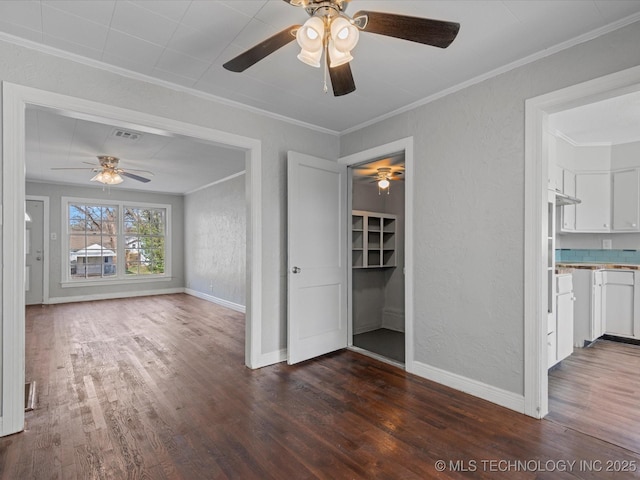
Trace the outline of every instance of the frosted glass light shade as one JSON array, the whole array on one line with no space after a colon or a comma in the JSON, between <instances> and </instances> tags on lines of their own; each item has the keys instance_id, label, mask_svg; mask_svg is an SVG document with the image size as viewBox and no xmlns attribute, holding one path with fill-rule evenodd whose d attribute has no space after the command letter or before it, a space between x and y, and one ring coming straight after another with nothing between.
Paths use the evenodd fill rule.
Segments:
<instances>
[{"instance_id":1,"label":"frosted glass light shade","mask_svg":"<svg viewBox=\"0 0 640 480\"><path fill-rule=\"evenodd\" d=\"M330 62L330 67L334 68L349 62L353 59L349 51L343 52L337 49L332 39L329 40L328 50Z\"/></svg>"},{"instance_id":2,"label":"frosted glass light shade","mask_svg":"<svg viewBox=\"0 0 640 480\"><path fill-rule=\"evenodd\" d=\"M331 22L330 33L331 39L334 43L336 49L341 52L350 52L357 44L359 37L359 30L344 17L337 17Z\"/></svg>"},{"instance_id":3,"label":"frosted glass light shade","mask_svg":"<svg viewBox=\"0 0 640 480\"><path fill-rule=\"evenodd\" d=\"M378 183L379 188L384 189L388 188L390 184L389 180L385 179L381 179L383 180L379 180Z\"/></svg>"},{"instance_id":4,"label":"frosted glass light shade","mask_svg":"<svg viewBox=\"0 0 640 480\"><path fill-rule=\"evenodd\" d=\"M93 177L90 181L96 181L108 185L112 185L119 184L123 182L123 178L117 173L112 171L107 170L103 170Z\"/></svg>"},{"instance_id":5,"label":"frosted glass light shade","mask_svg":"<svg viewBox=\"0 0 640 480\"><path fill-rule=\"evenodd\" d=\"M322 49L323 45L324 29L324 23L322 19L317 17L310 17L296 33L296 40L303 51L311 52L315 52Z\"/></svg>"},{"instance_id":6,"label":"frosted glass light shade","mask_svg":"<svg viewBox=\"0 0 640 480\"><path fill-rule=\"evenodd\" d=\"M319 68L320 66L320 61L322 54L322 49L313 52L302 49L300 53L298 54L297 58L304 63L314 67Z\"/></svg>"}]
</instances>

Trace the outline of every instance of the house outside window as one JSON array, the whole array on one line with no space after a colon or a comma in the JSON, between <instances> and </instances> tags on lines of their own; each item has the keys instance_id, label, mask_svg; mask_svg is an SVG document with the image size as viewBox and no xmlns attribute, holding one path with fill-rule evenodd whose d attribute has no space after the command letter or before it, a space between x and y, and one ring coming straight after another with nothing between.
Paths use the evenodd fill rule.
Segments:
<instances>
[{"instance_id":1,"label":"house outside window","mask_svg":"<svg viewBox=\"0 0 640 480\"><path fill-rule=\"evenodd\" d=\"M130 280L169 278L168 245L170 226L170 205L131 204L123 202L103 203L99 201L64 197L62 201L64 210L67 235L63 246L64 258L69 259L63 275L63 286L102 283L122 283Z\"/></svg>"}]
</instances>

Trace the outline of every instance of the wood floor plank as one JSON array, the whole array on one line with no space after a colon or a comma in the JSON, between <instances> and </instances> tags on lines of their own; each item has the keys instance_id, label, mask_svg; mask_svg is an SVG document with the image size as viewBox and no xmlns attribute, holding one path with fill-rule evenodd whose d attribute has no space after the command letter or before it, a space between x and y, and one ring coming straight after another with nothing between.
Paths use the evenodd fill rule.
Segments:
<instances>
[{"instance_id":1,"label":"wood floor plank","mask_svg":"<svg viewBox=\"0 0 640 480\"><path fill-rule=\"evenodd\" d=\"M495 471L480 461L531 461L552 462L578 460L635 462L640 470L640 449L635 432L626 434L624 448L564 425L557 420L539 421L415 376L391 366L350 351L336 352L292 367L283 363L252 371L244 366L244 315L190 296L180 294L27 308L27 376L40 386L35 410L26 414L26 429L22 433L0 439L0 479L249 479L292 479L561 478L629 478L614 472L580 470L556 472L528 469ZM589 374L568 372L568 364L555 373L558 379L554 401L565 407L555 415L573 419L600 395L593 387L594 379L610 388L621 383L610 362L621 364L625 375L632 375L637 366L611 351L605 361L576 357L574 361L592 368ZM623 408L610 416L610 425L618 428L631 420L629 411L639 390L637 383L624 381L615 399ZM581 395L563 386L562 375L572 378L584 390ZM439 472L436 461L445 460L446 469ZM476 471L460 471L475 461ZM597 424L595 433L606 432L603 425Z\"/></svg>"}]
</instances>

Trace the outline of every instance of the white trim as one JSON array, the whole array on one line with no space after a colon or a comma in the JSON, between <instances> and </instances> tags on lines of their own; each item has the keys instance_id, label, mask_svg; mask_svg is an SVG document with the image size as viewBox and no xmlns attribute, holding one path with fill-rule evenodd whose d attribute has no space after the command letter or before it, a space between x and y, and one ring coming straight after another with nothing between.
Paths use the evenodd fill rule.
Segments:
<instances>
[{"instance_id":1,"label":"white trim","mask_svg":"<svg viewBox=\"0 0 640 480\"><path fill-rule=\"evenodd\" d=\"M574 140L570 137L563 133L557 130L549 131L554 136L563 140L575 147L609 147L615 145L611 142L578 142Z\"/></svg>"},{"instance_id":2,"label":"white trim","mask_svg":"<svg viewBox=\"0 0 640 480\"><path fill-rule=\"evenodd\" d=\"M193 96L210 101L229 106L256 114L330 135L339 135L338 131L333 130L262 109L192 88L167 81L100 61L62 50L3 32L0 32L0 40L51 55L129 78L164 87L175 91L187 93Z\"/></svg>"},{"instance_id":3,"label":"white trim","mask_svg":"<svg viewBox=\"0 0 640 480\"><path fill-rule=\"evenodd\" d=\"M3 343L2 358L2 425L0 435L5 435L22 430L24 426L24 367L25 363L24 272L25 134L25 109L29 106L75 112L129 124L159 129L192 138L196 138L244 150L247 169L247 207L249 211L247 253L247 287L250 293L248 299L245 334L246 356L245 361L248 366L260 365L263 359L261 352L262 290L262 277L261 140L251 138L142 112L14 84L2 82L3 111L2 116L2 158L12 160L2 162L3 212L2 246L3 252L2 313Z\"/></svg>"},{"instance_id":4,"label":"white trim","mask_svg":"<svg viewBox=\"0 0 640 480\"><path fill-rule=\"evenodd\" d=\"M405 369L405 365L401 362L385 357L374 352L369 351L359 347L351 345L347 349L368 357L373 358L381 362L389 364L401 369Z\"/></svg>"},{"instance_id":5,"label":"white trim","mask_svg":"<svg viewBox=\"0 0 640 480\"><path fill-rule=\"evenodd\" d=\"M185 196L196 192L202 190L206 189L215 185L223 183L243 175L247 172L244 169L243 171L236 173L215 181L206 185L202 186L187 192L185 192Z\"/></svg>"},{"instance_id":6,"label":"white trim","mask_svg":"<svg viewBox=\"0 0 640 480\"><path fill-rule=\"evenodd\" d=\"M561 43L485 73L463 82L435 93L422 99L390 112L344 130L340 132L340 135L348 134L402 113L407 112L419 107L466 88L538 60L619 29L625 26L640 20L640 13L636 13L624 18Z\"/></svg>"},{"instance_id":7,"label":"white trim","mask_svg":"<svg viewBox=\"0 0 640 480\"><path fill-rule=\"evenodd\" d=\"M501 389L485 383L456 374L428 365L418 361L414 361L414 374L427 379L485 400L510 409L520 413L524 413L525 400L523 396L518 394Z\"/></svg>"},{"instance_id":8,"label":"white trim","mask_svg":"<svg viewBox=\"0 0 640 480\"><path fill-rule=\"evenodd\" d=\"M148 275L143 276L134 276L130 278L112 279L106 279L109 277L103 277L103 279L87 280L75 280L64 281L59 284L61 288L93 287L100 287L112 285L127 285L143 283L166 282L172 281L174 277L159 275Z\"/></svg>"},{"instance_id":9,"label":"white trim","mask_svg":"<svg viewBox=\"0 0 640 480\"><path fill-rule=\"evenodd\" d=\"M251 367L255 369L264 367L287 361L287 349L281 349L276 351L261 354L256 360L255 366Z\"/></svg>"},{"instance_id":10,"label":"white trim","mask_svg":"<svg viewBox=\"0 0 640 480\"><path fill-rule=\"evenodd\" d=\"M185 293L183 288L177 287L178 288L159 289L140 291L125 291L109 293L103 293L63 297L53 297L49 299L49 304L59 304L92 301L118 299L131 298L181 293Z\"/></svg>"},{"instance_id":11,"label":"white trim","mask_svg":"<svg viewBox=\"0 0 640 480\"><path fill-rule=\"evenodd\" d=\"M238 312L245 313L247 308L243 305L239 304L217 297L200 292L189 288L185 288L183 293L211 302Z\"/></svg>"},{"instance_id":12,"label":"white trim","mask_svg":"<svg viewBox=\"0 0 640 480\"><path fill-rule=\"evenodd\" d=\"M546 132L548 132L548 115L568 109L640 90L640 66L628 69L527 100L525 104L525 208L524 321L525 348L524 367L524 390L525 406L524 413L536 418L543 418L548 413L548 387L546 327L547 317L546 295L547 290L544 263L546 248L547 177Z\"/></svg>"},{"instance_id":13,"label":"white trim","mask_svg":"<svg viewBox=\"0 0 640 480\"><path fill-rule=\"evenodd\" d=\"M414 352L414 231L414 144L413 137L406 137L395 141L340 158L338 162L345 165L354 165L374 159L404 151L405 159L405 257L404 264L405 282L405 369L413 374ZM352 345L353 323L351 308L349 308L349 345ZM348 256L347 267L351 276L351 249L347 248ZM353 284L352 279L349 275L349 285ZM349 295L349 305L353 304L352 299ZM347 208L351 208L350 202ZM349 196L351 199L351 189ZM349 290L351 296L351 286Z\"/></svg>"},{"instance_id":14,"label":"white trim","mask_svg":"<svg viewBox=\"0 0 640 480\"><path fill-rule=\"evenodd\" d=\"M49 258L50 250L50 198L45 196L26 195L24 200L42 201L43 203L44 214L43 229L43 237L44 242L43 249L43 256L44 260L43 265L43 303L47 305L49 298L49 286L50 262Z\"/></svg>"}]
</instances>

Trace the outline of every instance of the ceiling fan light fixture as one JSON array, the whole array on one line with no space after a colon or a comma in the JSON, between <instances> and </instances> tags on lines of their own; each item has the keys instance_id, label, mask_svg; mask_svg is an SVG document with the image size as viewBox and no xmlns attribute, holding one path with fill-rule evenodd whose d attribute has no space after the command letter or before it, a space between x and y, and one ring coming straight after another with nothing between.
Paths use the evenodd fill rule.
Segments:
<instances>
[{"instance_id":1,"label":"ceiling fan light fixture","mask_svg":"<svg viewBox=\"0 0 640 480\"><path fill-rule=\"evenodd\" d=\"M311 17L305 22L301 28L299 28L296 34L296 38L297 42L303 51L313 52L322 50L324 33L324 23L322 19L317 17Z\"/></svg>"},{"instance_id":2,"label":"ceiling fan light fixture","mask_svg":"<svg viewBox=\"0 0 640 480\"><path fill-rule=\"evenodd\" d=\"M332 39L329 39L328 49L328 53L330 61L330 67L333 68L343 65L350 62L353 58L350 51L343 52L337 49L335 44Z\"/></svg>"},{"instance_id":3,"label":"ceiling fan light fixture","mask_svg":"<svg viewBox=\"0 0 640 480\"><path fill-rule=\"evenodd\" d=\"M381 189L385 189L389 187L390 183L388 179L382 179L378 181L378 187Z\"/></svg>"},{"instance_id":4,"label":"ceiling fan light fixture","mask_svg":"<svg viewBox=\"0 0 640 480\"><path fill-rule=\"evenodd\" d=\"M338 51L348 53L356 46L359 39L359 31L357 27L351 23L348 19L343 16L338 16L331 22L330 33L330 37Z\"/></svg>"},{"instance_id":5,"label":"ceiling fan light fixture","mask_svg":"<svg viewBox=\"0 0 640 480\"><path fill-rule=\"evenodd\" d=\"M303 49L302 49L300 53L298 54L297 58L304 63L313 67L320 68L320 61L322 54L322 49L317 51L313 52Z\"/></svg>"},{"instance_id":6,"label":"ceiling fan light fixture","mask_svg":"<svg viewBox=\"0 0 640 480\"><path fill-rule=\"evenodd\" d=\"M90 181L94 181L102 183L106 185L114 185L122 183L124 180L118 173L110 170L103 170L93 177Z\"/></svg>"}]
</instances>

